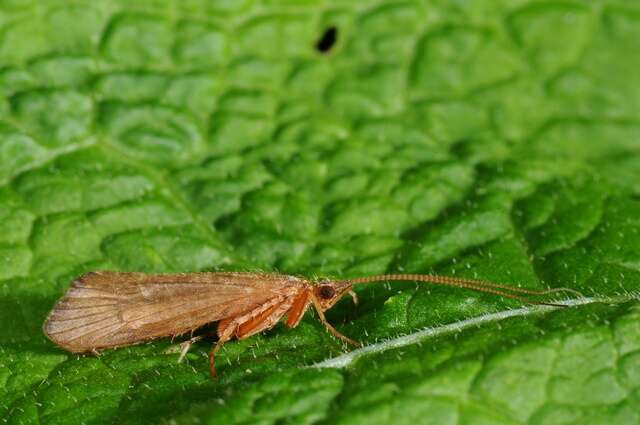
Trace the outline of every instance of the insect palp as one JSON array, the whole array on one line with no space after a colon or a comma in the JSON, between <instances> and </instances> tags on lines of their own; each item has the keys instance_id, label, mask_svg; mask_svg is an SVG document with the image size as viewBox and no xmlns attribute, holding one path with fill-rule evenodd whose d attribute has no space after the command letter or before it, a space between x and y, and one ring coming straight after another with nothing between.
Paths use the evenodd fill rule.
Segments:
<instances>
[{"instance_id":1,"label":"insect palp","mask_svg":"<svg viewBox=\"0 0 640 425\"><path fill-rule=\"evenodd\" d=\"M348 291L348 293L351 297L356 308L359 304L359 300L357 295L354 290L352 290L352 289Z\"/></svg>"}]
</instances>

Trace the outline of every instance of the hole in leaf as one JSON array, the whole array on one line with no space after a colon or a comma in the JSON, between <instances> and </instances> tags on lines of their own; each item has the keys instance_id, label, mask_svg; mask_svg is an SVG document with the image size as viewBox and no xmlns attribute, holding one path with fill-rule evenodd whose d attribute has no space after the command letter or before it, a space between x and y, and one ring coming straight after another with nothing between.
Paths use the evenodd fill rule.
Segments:
<instances>
[{"instance_id":1,"label":"hole in leaf","mask_svg":"<svg viewBox=\"0 0 640 425\"><path fill-rule=\"evenodd\" d=\"M322 53L326 53L330 51L335 44L337 39L337 29L335 26L331 26L326 29L321 37L316 44L316 49Z\"/></svg>"}]
</instances>

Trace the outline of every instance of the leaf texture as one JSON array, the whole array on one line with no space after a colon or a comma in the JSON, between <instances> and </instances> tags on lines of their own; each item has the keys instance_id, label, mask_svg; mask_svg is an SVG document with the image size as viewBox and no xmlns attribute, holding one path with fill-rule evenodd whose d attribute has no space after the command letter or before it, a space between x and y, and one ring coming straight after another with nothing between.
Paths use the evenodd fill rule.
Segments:
<instances>
[{"instance_id":1,"label":"leaf texture","mask_svg":"<svg viewBox=\"0 0 640 425\"><path fill-rule=\"evenodd\" d=\"M7 424L286 423L323 424L425 423L444 424L639 424L640 348L637 294L640 284L640 67L640 9L634 3L614 0L578 1L480 0L472 2L397 1L106 1L53 2L0 2L0 419ZM276 272L309 277L346 277L388 273L434 273L518 285L523 288L571 287L592 300L563 310L524 309L520 303L462 290L404 282L358 287L359 306L343 300L327 316L340 331L372 348L343 367L310 367L350 353L309 313L295 330L280 325L264 334L226 344L217 359L220 380L209 379L206 356L215 337L196 343L182 363L164 351L173 346L169 338L103 352L100 357L63 352L44 336L41 328L52 308L79 275L96 270L159 273L230 271ZM172 303L126 307L122 293L109 290L128 319L173 321ZM65 331L70 333L83 296L96 294L77 285ZM92 302L99 332L122 325ZM329 52L315 48L329 28L335 28L335 40Z\"/></svg>"}]
</instances>

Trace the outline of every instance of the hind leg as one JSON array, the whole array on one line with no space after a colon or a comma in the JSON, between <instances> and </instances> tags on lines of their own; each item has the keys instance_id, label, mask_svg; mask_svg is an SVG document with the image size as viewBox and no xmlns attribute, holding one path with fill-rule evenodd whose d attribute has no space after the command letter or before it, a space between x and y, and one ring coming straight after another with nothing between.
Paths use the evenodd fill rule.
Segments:
<instances>
[{"instance_id":1,"label":"hind leg","mask_svg":"<svg viewBox=\"0 0 640 425\"><path fill-rule=\"evenodd\" d=\"M210 369L210 373L213 378L217 377L217 373L215 367L215 357L218 351L220 350L224 343L228 341L233 335L238 327L238 322L234 321L225 326L224 331L220 334L217 343L213 347L210 353L209 360Z\"/></svg>"}]
</instances>

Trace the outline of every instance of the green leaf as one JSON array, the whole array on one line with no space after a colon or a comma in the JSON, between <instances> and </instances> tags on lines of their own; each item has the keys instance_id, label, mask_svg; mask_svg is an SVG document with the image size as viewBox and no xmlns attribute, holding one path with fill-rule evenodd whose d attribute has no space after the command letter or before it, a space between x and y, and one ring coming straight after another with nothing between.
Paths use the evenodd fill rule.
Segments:
<instances>
[{"instance_id":1,"label":"green leaf","mask_svg":"<svg viewBox=\"0 0 640 425\"><path fill-rule=\"evenodd\" d=\"M640 115L640 7L612 0L523 2L486 0L470 2L219 1L55 2L2 2L0 10L0 414L6 424L286 423L397 424L640 424ZM358 287L359 307L342 300L327 315L340 331L365 343L362 349L347 348L328 334L312 313L293 331L280 324L262 335L227 343L217 358L219 380L210 380L207 359L213 337L195 344L182 363L165 351L176 343L167 339L106 351L100 357L66 353L47 340L40 329L50 309L78 274L98 269L153 272L259 269L305 276L349 277L391 272L432 273L481 279L535 289L569 286L587 297L567 299L567 309L531 305L471 291L405 282ZM315 45L329 27L336 27L336 43L325 53Z\"/></svg>"}]
</instances>

